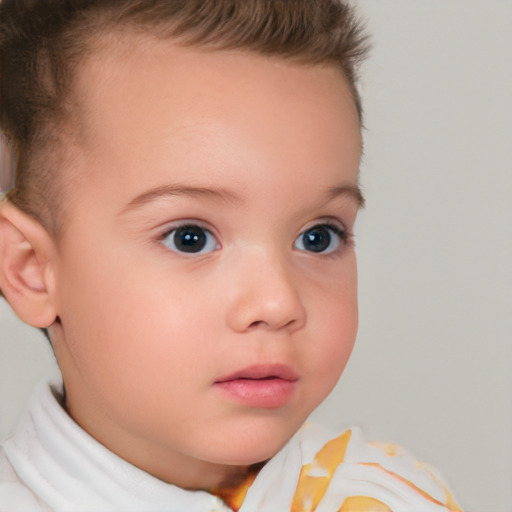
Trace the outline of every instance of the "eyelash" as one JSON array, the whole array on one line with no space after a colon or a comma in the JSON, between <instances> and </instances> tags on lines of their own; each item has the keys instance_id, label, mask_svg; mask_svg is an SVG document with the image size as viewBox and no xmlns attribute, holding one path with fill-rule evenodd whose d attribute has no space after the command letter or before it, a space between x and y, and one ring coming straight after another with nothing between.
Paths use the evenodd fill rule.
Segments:
<instances>
[{"instance_id":1,"label":"eyelash","mask_svg":"<svg viewBox=\"0 0 512 512\"><path fill-rule=\"evenodd\" d=\"M303 230L294 241L293 247L301 252L315 255L326 258L331 257L335 257L341 253L353 240L353 234L337 223L328 222L318 222ZM217 236L210 230L202 225L199 221L188 220L167 230L159 237L159 242L172 251L184 255L188 254L192 256L196 256L204 254L203 249L209 245L210 246L206 253L213 252L221 247ZM308 250L305 248L296 247L301 243L304 247L305 238L306 234L316 229L319 230L323 229L328 235L328 245L331 245L333 233L337 237L338 241L337 245L332 249L328 250L323 249L319 250ZM205 243L196 251L179 250L176 246L176 239L172 238L171 243L176 248L169 247L166 241L172 233L176 233L183 228L186 238L181 241L183 248L188 247L194 249L193 243L200 239ZM216 245L212 248L212 239ZM314 239L310 238L309 243ZM190 233L186 233L187 228Z\"/></svg>"},{"instance_id":2,"label":"eyelash","mask_svg":"<svg viewBox=\"0 0 512 512\"><path fill-rule=\"evenodd\" d=\"M295 247L298 241L308 233L315 229L323 228L327 230L330 234L334 233L339 240L338 244L335 248L328 251L303 251L305 252L325 258L330 258L339 256L347 246L349 246L353 241L353 234L344 227L340 227L338 223L329 222L323 221L325 222L318 222L303 230L296 239L293 246Z\"/></svg>"}]
</instances>

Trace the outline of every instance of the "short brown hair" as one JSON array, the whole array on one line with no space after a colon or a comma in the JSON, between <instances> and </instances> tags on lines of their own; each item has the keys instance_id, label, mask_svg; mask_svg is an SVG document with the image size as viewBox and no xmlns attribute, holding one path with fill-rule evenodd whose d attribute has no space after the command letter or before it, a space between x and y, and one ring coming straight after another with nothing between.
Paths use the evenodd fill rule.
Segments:
<instances>
[{"instance_id":1,"label":"short brown hair","mask_svg":"<svg viewBox=\"0 0 512 512\"><path fill-rule=\"evenodd\" d=\"M12 142L17 156L15 185L8 195L9 200L22 210L38 219L52 234L58 234L62 226L65 175L60 170L69 124L63 130L63 122L71 118L69 104L72 81L82 60L94 51L94 42L118 30L153 35L158 38L173 38L186 45L205 47L215 50L238 49L306 64L329 63L341 70L351 90L361 120L362 108L356 85L358 64L367 51L366 39L352 8L342 0L0 0L0 129Z\"/></svg>"}]
</instances>

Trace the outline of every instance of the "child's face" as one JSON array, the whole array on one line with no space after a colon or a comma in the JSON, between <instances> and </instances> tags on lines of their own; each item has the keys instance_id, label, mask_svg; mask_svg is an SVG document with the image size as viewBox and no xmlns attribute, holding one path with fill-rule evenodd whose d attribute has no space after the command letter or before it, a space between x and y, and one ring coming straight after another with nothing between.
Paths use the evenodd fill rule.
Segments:
<instances>
[{"instance_id":1,"label":"child's face","mask_svg":"<svg viewBox=\"0 0 512 512\"><path fill-rule=\"evenodd\" d=\"M299 66L245 54L209 53L175 47L167 43L152 43L143 50L94 57L81 72L76 94L83 112L83 157L77 161L85 176L74 194L64 237L59 241L55 268L57 312L63 327L55 347L65 380L69 412L89 432L122 457L163 479L187 486L187 467L197 476L209 465L246 465L264 460L276 453L331 390L341 374L353 346L357 325L356 258L350 237L358 208L357 184L361 142L356 110L346 84L335 69Z\"/></svg>"}]
</instances>

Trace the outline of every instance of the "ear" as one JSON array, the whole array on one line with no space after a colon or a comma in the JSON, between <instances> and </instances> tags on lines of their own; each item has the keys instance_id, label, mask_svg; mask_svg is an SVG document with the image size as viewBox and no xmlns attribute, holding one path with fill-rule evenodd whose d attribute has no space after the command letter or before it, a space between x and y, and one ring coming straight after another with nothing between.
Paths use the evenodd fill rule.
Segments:
<instances>
[{"instance_id":1,"label":"ear","mask_svg":"<svg viewBox=\"0 0 512 512\"><path fill-rule=\"evenodd\" d=\"M0 205L0 289L15 312L24 322L35 327L46 328L53 324L56 318L56 314L52 298L53 282L53 275L51 268L55 248L53 239L43 226L32 217L22 212L9 202L4 200Z\"/></svg>"}]
</instances>

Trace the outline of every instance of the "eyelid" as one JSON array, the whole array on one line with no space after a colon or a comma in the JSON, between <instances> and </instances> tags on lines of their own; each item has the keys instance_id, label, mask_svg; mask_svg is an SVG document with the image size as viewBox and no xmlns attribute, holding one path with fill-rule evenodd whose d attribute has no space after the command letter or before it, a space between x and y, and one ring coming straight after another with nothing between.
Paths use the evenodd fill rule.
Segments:
<instances>
[{"instance_id":1,"label":"eyelid","mask_svg":"<svg viewBox=\"0 0 512 512\"><path fill-rule=\"evenodd\" d=\"M303 228L300 230L299 235L312 228L319 225L323 225L333 229L333 230L342 232L350 237L353 236L352 232L342 220L337 217L331 216L326 216L315 220L309 223Z\"/></svg>"},{"instance_id":2,"label":"eyelid","mask_svg":"<svg viewBox=\"0 0 512 512\"><path fill-rule=\"evenodd\" d=\"M215 229L208 222L198 219L190 218L178 219L180 220L171 221L165 224L165 228L161 228L160 233L161 231L160 238L163 238L167 236L173 231L182 227L189 226L197 226L212 234L219 242L219 236Z\"/></svg>"}]
</instances>

